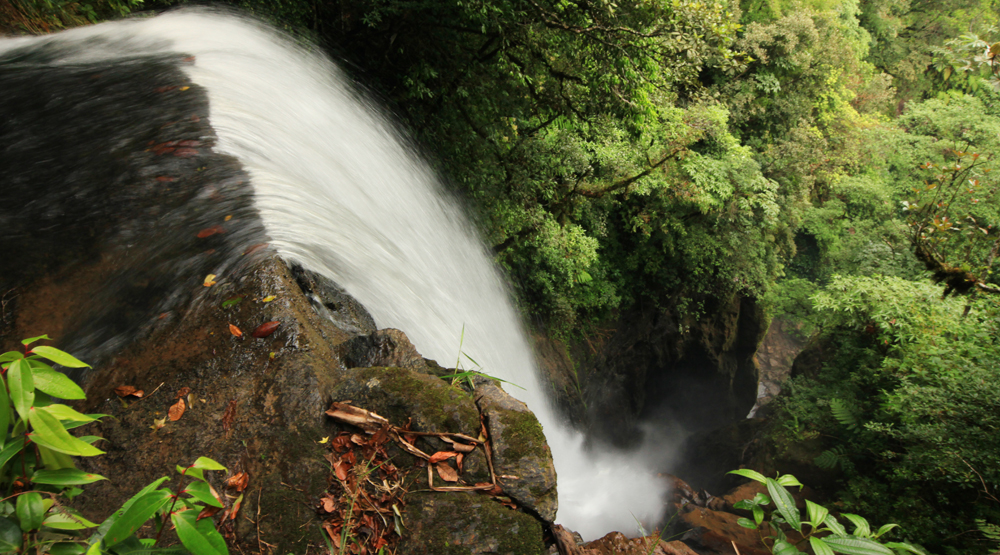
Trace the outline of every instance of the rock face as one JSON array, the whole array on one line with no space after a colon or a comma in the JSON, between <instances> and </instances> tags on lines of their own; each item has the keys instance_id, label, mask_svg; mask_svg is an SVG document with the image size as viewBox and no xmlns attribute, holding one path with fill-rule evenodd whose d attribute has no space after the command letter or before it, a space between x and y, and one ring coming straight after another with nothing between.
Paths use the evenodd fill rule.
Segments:
<instances>
[{"instance_id":1,"label":"rock face","mask_svg":"<svg viewBox=\"0 0 1000 555\"><path fill-rule=\"evenodd\" d=\"M758 378L753 356L766 330L762 310L751 299L735 295L723 303L707 302L701 318L679 317L672 312L649 306L639 306L619 316L611 329L601 336L586 339L583 343L562 350L547 339L536 339L536 344L548 345L549 356L543 358L543 363L551 377L555 396L565 410L576 411L573 419L583 422L595 436L615 445L625 446L641 437L638 427L640 421L671 421L690 431L713 429L745 417L755 403ZM585 414L580 414L579 407L586 407Z\"/></svg>"},{"instance_id":2,"label":"rock face","mask_svg":"<svg viewBox=\"0 0 1000 555\"><path fill-rule=\"evenodd\" d=\"M495 455L493 474L482 446L467 454L460 478L470 485L500 475L500 492L427 492L427 464L402 478L411 493L398 506L405 530L399 553L542 553L542 529L556 511L553 463L539 426L532 414L488 381L469 391L438 377L451 372L423 358L400 330L379 330L365 308L327 279L286 263L269 251L246 176L233 160L214 152L207 97L180 70L183 58L136 59L128 68L86 64L46 69L42 52L39 69L32 69L30 55L15 67L0 66L3 126L0 130L0 219L6 231L0 242L7 270L1 274L0 342L7 351L25 337L49 333L59 346L95 366L80 376L88 397L78 410L112 414L84 432L103 436L105 455L78 461L80 466L112 479L87 486L75 503L92 520L101 521L141 488L164 475L183 483L174 470L204 455L249 478L238 517L219 524L232 547L243 553L326 553L320 501L332 483L329 438L343 431L360 432L323 414L333 401L350 401L416 433L441 431L478 438L485 428ZM416 435L413 444L430 454L450 448L437 438ZM392 460L403 474L421 462L400 450ZM145 391L145 397L120 399L113 390L126 384ZM224 474L210 477L217 491L225 491Z\"/></svg>"}]
</instances>

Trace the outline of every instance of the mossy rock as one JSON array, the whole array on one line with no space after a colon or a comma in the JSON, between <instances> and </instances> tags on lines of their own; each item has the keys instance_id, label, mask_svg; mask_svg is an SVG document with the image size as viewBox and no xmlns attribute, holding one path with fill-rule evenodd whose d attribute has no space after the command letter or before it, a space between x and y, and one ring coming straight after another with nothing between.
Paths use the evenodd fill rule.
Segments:
<instances>
[{"instance_id":1,"label":"mossy rock","mask_svg":"<svg viewBox=\"0 0 1000 555\"><path fill-rule=\"evenodd\" d=\"M527 510L534 513L547 522L554 521L558 507L554 462L540 423L525 404L511 397L489 380L479 379L476 385L476 401L486 420L493 448L493 462L498 475L512 476L501 480L504 492Z\"/></svg>"},{"instance_id":2,"label":"mossy rock","mask_svg":"<svg viewBox=\"0 0 1000 555\"><path fill-rule=\"evenodd\" d=\"M509 509L487 496L468 493L451 493L417 492L406 496L407 505L402 515L406 528L397 553L401 555L413 555L431 553L439 555L471 555L480 554L513 555L539 555L545 552L541 523L530 515Z\"/></svg>"}]
</instances>

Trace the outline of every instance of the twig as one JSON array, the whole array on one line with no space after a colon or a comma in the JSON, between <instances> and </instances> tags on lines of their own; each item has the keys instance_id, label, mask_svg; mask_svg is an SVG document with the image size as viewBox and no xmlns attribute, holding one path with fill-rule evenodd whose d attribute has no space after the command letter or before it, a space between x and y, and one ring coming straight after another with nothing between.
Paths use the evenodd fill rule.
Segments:
<instances>
[{"instance_id":1,"label":"twig","mask_svg":"<svg viewBox=\"0 0 1000 555\"><path fill-rule=\"evenodd\" d=\"M735 543L735 541L731 541L731 543L736 553L736 555L740 555L739 551Z\"/></svg>"}]
</instances>

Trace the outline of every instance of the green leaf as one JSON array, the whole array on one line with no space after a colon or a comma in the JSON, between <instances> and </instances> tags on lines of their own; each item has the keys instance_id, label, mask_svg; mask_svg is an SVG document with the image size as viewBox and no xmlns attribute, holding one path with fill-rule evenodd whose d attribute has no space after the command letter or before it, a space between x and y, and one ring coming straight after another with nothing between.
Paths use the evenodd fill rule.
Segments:
<instances>
[{"instance_id":1,"label":"green leaf","mask_svg":"<svg viewBox=\"0 0 1000 555\"><path fill-rule=\"evenodd\" d=\"M36 360L29 360L32 370L35 388L55 397L63 399L85 399L85 394L79 386L61 372L55 370L48 365Z\"/></svg>"},{"instance_id":2,"label":"green leaf","mask_svg":"<svg viewBox=\"0 0 1000 555\"><path fill-rule=\"evenodd\" d=\"M744 517L740 517L737 521L737 524L743 527L751 529L756 529L758 524L753 521Z\"/></svg>"},{"instance_id":3,"label":"green leaf","mask_svg":"<svg viewBox=\"0 0 1000 555\"><path fill-rule=\"evenodd\" d=\"M114 522L103 536L104 546L108 548L126 539L134 533L162 507L172 500L172 494L169 490L157 490L145 492L141 497L131 499L129 504L113 516Z\"/></svg>"},{"instance_id":4,"label":"green leaf","mask_svg":"<svg viewBox=\"0 0 1000 555\"><path fill-rule=\"evenodd\" d=\"M828 515L824 518L824 523L835 535L843 537L847 537L847 532L843 525L840 524L833 515Z\"/></svg>"},{"instance_id":5,"label":"green leaf","mask_svg":"<svg viewBox=\"0 0 1000 555\"><path fill-rule=\"evenodd\" d=\"M25 439L22 437L17 437L17 438L6 444L2 451L0 449L0 474L3 474L3 470L5 466L10 460L12 458L23 449Z\"/></svg>"},{"instance_id":6,"label":"green leaf","mask_svg":"<svg viewBox=\"0 0 1000 555\"><path fill-rule=\"evenodd\" d=\"M765 477L761 474L755 471L748 469L739 469L737 470L729 471L728 474L734 474L748 478L756 481L762 483L766 483Z\"/></svg>"},{"instance_id":7,"label":"green leaf","mask_svg":"<svg viewBox=\"0 0 1000 555\"><path fill-rule=\"evenodd\" d=\"M39 346L32 349L30 352L41 356L57 364L68 367L75 368L91 368L91 366L77 359L71 355L53 347L47 346Z\"/></svg>"},{"instance_id":8,"label":"green leaf","mask_svg":"<svg viewBox=\"0 0 1000 555\"><path fill-rule=\"evenodd\" d=\"M40 335L42 336L38 336L22 340L22 345L26 346L37 341L42 339L51 340L50 336L44 335Z\"/></svg>"},{"instance_id":9,"label":"green leaf","mask_svg":"<svg viewBox=\"0 0 1000 555\"><path fill-rule=\"evenodd\" d=\"M51 513L42 523L42 525L59 530L78 530L95 527L98 525L86 519L74 511L66 510L66 512Z\"/></svg>"},{"instance_id":10,"label":"green leaf","mask_svg":"<svg viewBox=\"0 0 1000 555\"><path fill-rule=\"evenodd\" d=\"M52 545L49 550L49 555L80 555L84 554L86 550L86 546L80 543L60 542Z\"/></svg>"},{"instance_id":11,"label":"green leaf","mask_svg":"<svg viewBox=\"0 0 1000 555\"><path fill-rule=\"evenodd\" d=\"M807 513L810 524L815 529L821 526L829 513L828 509L811 501L806 500Z\"/></svg>"},{"instance_id":12,"label":"green leaf","mask_svg":"<svg viewBox=\"0 0 1000 555\"><path fill-rule=\"evenodd\" d=\"M926 555L926 551L920 549L908 543L902 542L888 542L884 545L895 550L907 551L916 555Z\"/></svg>"},{"instance_id":13,"label":"green leaf","mask_svg":"<svg viewBox=\"0 0 1000 555\"><path fill-rule=\"evenodd\" d=\"M223 302L221 306L223 308L227 308L239 303L244 299L240 296L236 296L228 299Z\"/></svg>"},{"instance_id":14,"label":"green leaf","mask_svg":"<svg viewBox=\"0 0 1000 555\"><path fill-rule=\"evenodd\" d=\"M870 537L871 533L870 526L866 519L858 515L846 513L842 513L841 516L849 520L856 527L854 531L853 535L861 537Z\"/></svg>"},{"instance_id":15,"label":"green leaf","mask_svg":"<svg viewBox=\"0 0 1000 555\"><path fill-rule=\"evenodd\" d=\"M7 376L11 399L18 413L22 419L27 419L28 411L33 405L35 396L34 391L34 386L30 367L23 359L13 361L10 365Z\"/></svg>"},{"instance_id":16,"label":"green leaf","mask_svg":"<svg viewBox=\"0 0 1000 555\"><path fill-rule=\"evenodd\" d=\"M789 492L774 479L767 478L766 483L768 491L778 511L789 525L795 530L801 533L801 524L799 511L795 505L795 500Z\"/></svg>"},{"instance_id":17,"label":"green leaf","mask_svg":"<svg viewBox=\"0 0 1000 555\"><path fill-rule=\"evenodd\" d=\"M763 508L758 505L755 505L752 510L754 519L757 525L761 524L765 516Z\"/></svg>"},{"instance_id":18,"label":"green leaf","mask_svg":"<svg viewBox=\"0 0 1000 555\"><path fill-rule=\"evenodd\" d=\"M31 481L37 484L45 484L62 486L87 484L106 479L102 476L82 471L75 468L65 468L56 470L37 470L32 477Z\"/></svg>"},{"instance_id":19,"label":"green leaf","mask_svg":"<svg viewBox=\"0 0 1000 555\"><path fill-rule=\"evenodd\" d=\"M879 528L878 532L873 536L877 538L881 536L894 528L899 527L899 524L886 524Z\"/></svg>"},{"instance_id":20,"label":"green leaf","mask_svg":"<svg viewBox=\"0 0 1000 555\"><path fill-rule=\"evenodd\" d=\"M801 553L795 546L791 544L786 541L777 541L774 546L772 552L775 555L798 555Z\"/></svg>"},{"instance_id":21,"label":"green leaf","mask_svg":"<svg viewBox=\"0 0 1000 555\"><path fill-rule=\"evenodd\" d=\"M70 435L56 418L42 410L32 407L29 411L29 421L34 431L29 436L33 442L58 452L76 456L95 456L105 453L99 449L80 439Z\"/></svg>"},{"instance_id":22,"label":"green leaf","mask_svg":"<svg viewBox=\"0 0 1000 555\"><path fill-rule=\"evenodd\" d=\"M28 532L39 529L42 523L44 517L45 511L42 498L40 494L36 492L28 492L20 494L17 498L16 509L16 514L19 520L21 531Z\"/></svg>"},{"instance_id":23,"label":"green leaf","mask_svg":"<svg viewBox=\"0 0 1000 555\"><path fill-rule=\"evenodd\" d=\"M228 555L228 550L224 540L214 527L211 519L197 520L198 511L190 510L171 514L171 520L175 527L176 533L185 547L190 551L199 555Z\"/></svg>"},{"instance_id":24,"label":"green leaf","mask_svg":"<svg viewBox=\"0 0 1000 555\"><path fill-rule=\"evenodd\" d=\"M97 419L88 415L82 414L66 405L60 404L54 404L36 408L43 410L61 421L78 422L82 422L86 423L95 421Z\"/></svg>"},{"instance_id":25,"label":"green leaf","mask_svg":"<svg viewBox=\"0 0 1000 555\"><path fill-rule=\"evenodd\" d=\"M2 375L0 375L0 450L5 445L11 421L10 400L7 391L7 387Z\"/></svg>"},{"instance_id":26,"label":"green leaf","mask_svg":"<svg viewBox=\"0 0 1000 555\"><path fill-rule=\"evenodd\" d=\"M70 456L63 453L57 452L37 444L36 447L41 458L44 468L50 470L56 470L70 468L75 468L75 464Z\"/></svg>"},{"instance_id":27,"label":"green leaf","mask_svg":"<svg viewBox=\"0 0 1000 555\"><path fill-rule=\"evenodd\" d=\"M753 503L761 505L767 505L771 503L771 500L766 494L758 492L753 499Z\"/></svg>"},{"instance_id":28,"label":"green leaf","mask_svg":"<svg viewBox=\"0 0 1000 555\"><path fill-rule=\"evenodd\" d=\"M737 502L732 506L736 509L745 510L752 510L756 505L755 501L749 500L744 499Z\"/></svg>"},{"instance_id":29,"label":"green leaf","mask_svg":"<svg viewBox=\"0 0 1000 555\"><path fill-rule=\"evenodd\" d=\"M121 515L128 511L136 502L155 490L162 484L170 479L167 477L161 477L161 478L149 484L124 503L121 507L105 520L91 536L88 541L91 546L99 545L107 532L115 523Z\"/></svg>"},{"instance_id":30,"label":"green leaf","mask_svg":"<svg viewBox=\"0 0 1000 555\"><path fill-rule=\"evenodd\" d=\"M186 487L182 493L186 493L192 497L209 505L222 508L223 504L218 500L213 488L206 482L193 482Z\"/></svg>"},{"instance_id":31,"label":"green leaf","mask_svg":"<svg viewBox=\"0 0 1000 555\"><path fill-rule=\"evenodd\" d=\"M814 537L810 537L809 541L815 555L834 555L834 552L829 545L826 544L822 539Z\"/></svg>"},{"instance_id":32,"label":"green leaf","mask_svg":"<svg viewBox=\"0 0 1000 555\"><path fill-rule=\"evenodd\" d=\"M187 467L187 468L177 465L175 470L182 475L200 480L204 482L206 479L204 475L204 470L196 468Z\"/></svg>"},{"instance_id":33,"label":"green leaf","mask_svg":"<svg viewBox=\"0 0 1000 555\"><path fill-rule=\"evenodd\" d=\"M215 461L209 458L205 457L199 457L191 467L196 469L215 470L227 471L227 468Z\"/></svg>"},{"instance_id":34,"label":"green leaf","mask_svg":"<svg viewBox=\"0 0 1000 555\"><path fill-rule=\"evenodd\" d=\"M19 553L22 545L23 537L22 533L17 524L6 518L0 518L0 553Z\"/></svg>"},{"instance_id":35,"label":"green leaf","mask_svg":"<svg viewBox=\"0 0 1000 555\"><path fill-rule=\"evenodd\" d=\"M805 486L800 482L792 475L780 475L776 481L781 485L787 487L792 487L797 486L801 489Z\"/></svg>"},{"instance_id":36,"label":"green leaf","mask_svg":"<svg viewBox=\"0 0 1000 555\"><path fill-rule=\"evenodd\" d=\"M824 538L824 540L835 552L847 555L895 555L891 549L879 543L867 538L862 538L854 536L840 537L833 536Z\"/></svg>"},{"instance_id":37,"label":"green leaf","mask_svg":"<svg viewBox=\"0 0 1000 555\"><path fill-rule=\"evenodd\" d=\"M19 352L15 351L8 351L0 355L0 363L4 363L24 358L23 354Z\"/></svg>"}]
</instances>

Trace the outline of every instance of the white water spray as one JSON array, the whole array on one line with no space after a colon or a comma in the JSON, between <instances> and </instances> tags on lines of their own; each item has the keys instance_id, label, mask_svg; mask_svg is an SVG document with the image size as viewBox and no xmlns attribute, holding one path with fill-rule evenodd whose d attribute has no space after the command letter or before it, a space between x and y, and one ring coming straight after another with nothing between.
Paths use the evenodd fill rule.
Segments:
<instances>
[{"instance_id":1,"label":"white water spray","mask_svg":"<svg viewBox=\"0 0 1000 555\"><path fill-rule=\"evenodd\" d=\"M147 53L177 52L196 57L186 69L192 81L208 90L211 123L219 138L216 150L237 157L251 177L259 210L273 245L280 254L336 281L371 312L379 326L403 329L422 354L449 366L458 354L460 333L465 329L464 351L476 359L486 372L524 387L509 392L526 402L542 423L556 463L559 498L558 522L592 540L612 530L633 532L639 519L647 528L661 515L664 487L635 457L585 452L581 435L562 424L547 402L531 352L505 286L483 246L457 206L444 193L434 175L374 107L365 103L329 59L259 25L238 18L201 11L181 11L153 18L78 29L43 38L7 40L0 44L0 51L31 43L73 46L57 63L106 60Z\"/></svg>"}]
</instances>

